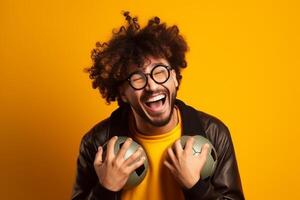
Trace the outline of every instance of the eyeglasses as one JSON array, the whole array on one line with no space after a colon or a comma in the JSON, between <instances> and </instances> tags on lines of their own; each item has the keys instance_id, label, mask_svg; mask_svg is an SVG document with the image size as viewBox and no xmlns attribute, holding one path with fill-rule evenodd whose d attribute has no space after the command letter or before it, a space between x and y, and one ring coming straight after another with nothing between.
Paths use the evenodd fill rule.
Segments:
<instances>
[{"instance_id":1,"label":"eyeglasses","mask_svg":"<svg viewBox=\"0 0 300 200\"><path fill-rule=\"evenodd\" d=\"M136 90L140 90L145 88L148 82L148 75L150 75L150 76L154 82L158 84L162 84L166 82L169 78L170 76L170 72L172 69L172 67L166 65L160 64L158 64L152 69L150 73L144 73L141 71L137 71L130 74L126 80L127 80L132 88Z\"/></svg>"}]
</instances>

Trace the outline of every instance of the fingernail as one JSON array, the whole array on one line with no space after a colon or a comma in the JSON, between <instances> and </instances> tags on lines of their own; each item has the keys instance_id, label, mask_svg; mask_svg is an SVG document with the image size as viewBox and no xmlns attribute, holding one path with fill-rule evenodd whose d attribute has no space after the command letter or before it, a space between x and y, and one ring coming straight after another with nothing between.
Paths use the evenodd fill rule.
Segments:
<instances>
[{"instance_id":1,"label":"fingernail","mask_svg":"<svg viewBox=\"0 0 300 200\"><path fill-rule=\"evenodd\" d=\"M98 151L103 147L99 146L98 149Z\"/></svg>"}]
</instances>

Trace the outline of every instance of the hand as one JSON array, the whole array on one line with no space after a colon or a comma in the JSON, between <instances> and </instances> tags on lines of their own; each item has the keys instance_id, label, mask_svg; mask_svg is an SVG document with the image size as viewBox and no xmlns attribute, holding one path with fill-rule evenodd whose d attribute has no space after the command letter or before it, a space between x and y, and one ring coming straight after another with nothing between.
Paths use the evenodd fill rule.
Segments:
<instances>
[{"instance_id":1,"label":"hand","mask_svg":"<svg viewBox=\"0 0 300 200\"><path fill-rule=\"evenodd\" d=\"M125 160L125 154L130 146L132 139L128 138L122 146L116 156L114 153L114 149L115 143L117 139L117 135L109 140L107 146L107 150L106 155L104 161L102 159L103 148L100 146L98 147L98 151L95 157L94 164L94 168L98 177L100 184L107 189L113 191L118 191L122 189L126 183L130 174L144 163L145 157L140 158L143 151L141 147L138 148L135 153L132 154L129 158Z\"/></svg>"},{"instance_id":2,"label":"hand","mask_svg":"<svg viewBox=\"0 0 300 200\"><path fill-rule=\"evenodd\" d=\"M167 151L168 155L168 159L164 161L165 166L169 169L177 181L184 187L188 189L193 187L197 183L200 178L200 173L206 161L209 147L206 143L202 148L201 153L197 155L193 155L192 150L194 139L195 138L191 137L187 141L184 150L182 147L179 138L174 144L175 154L171 146Z\"/></svg>"}]
</instances>

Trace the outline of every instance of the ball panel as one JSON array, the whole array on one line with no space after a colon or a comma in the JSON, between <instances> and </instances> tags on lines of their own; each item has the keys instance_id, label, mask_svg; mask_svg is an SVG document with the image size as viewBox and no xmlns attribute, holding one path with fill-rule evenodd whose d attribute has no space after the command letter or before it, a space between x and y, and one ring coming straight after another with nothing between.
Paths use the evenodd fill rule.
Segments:
<instances>
[{"instance_id":1,"label":"ball panel","mask_svg":"<svg viewBox=\"0 0 300 200\"><path fill-rule=\"evenodd\" d=\"M148 168L148 160L146 154L143 155L146 157L146 158L143 165L138 168L134 171L132 172L127 181L124 187L124 189L127 189L132 188L136 186L140 183L141 183L145 176L147 172ZM114 151L114 152L116 156L118 152L122 147L128 137L123 136L119 136L115 144ZM133 140L129 148L126 152L124 158L127 159L141 146ZM107 145L107 143L105 143L105 148Z\"/></svg>"},{"instance_id":2,"label":"ball panel","mask_svg":"<svg viewBox=\"0 0 300 200\"><path fill-rule=\"evenodd\" d=\"M217 159L217 154L215 149L211 143L208 139L202 136L198 135L195 135L193 136L195 140L193 146L193 155L198 155L201 153L202 147L204 144L208 143L209 145L207 160L203 167L202 171L201 172L201 179L205 179L209 177L213 174L216 167ZM181 139L181 143L183 147L184 149L186 144L187 139L191 136L182 136Z\"/></svg>"},{"instance_id":3,"label":"ball panel","mask_svg":"<svg viewBox=\"0 0 300 200\"><path fill-rule=\"evenodd\" d=\"M138 176L141 176L145 169L144 163L143 166L142 164L139 168L138 167L135 171Z\"/></svg>"}]
</instances>

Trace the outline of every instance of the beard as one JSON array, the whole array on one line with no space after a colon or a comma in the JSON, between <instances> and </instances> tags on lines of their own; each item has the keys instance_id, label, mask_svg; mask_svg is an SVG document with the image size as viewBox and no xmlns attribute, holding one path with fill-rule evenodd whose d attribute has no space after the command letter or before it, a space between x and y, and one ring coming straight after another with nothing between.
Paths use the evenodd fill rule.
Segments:
<instances>
[{"instance_id":1,"label":"beard","mask_svg":"<svg viewBox=\"0 0 300 200\"><path fill-rule=\"evenodd\" d=\"M170 91L166 89L167 90L161 91L150 92L146 92L142 95L141 99L144 100L146 99L154 93L157 93L162 92L166 94L166 98L164 104L168 103L170 108L169 108L168 112L169 112L168 116L161 118L158 116L150 118L141 107L141 105L134 104L136 105L131 104L131 108L139 115L139 117L147 123L151 125L156 127L160 127L164 126L169 123L173 115L174 108L175 104L175 100L177 95L177 90L176 90L171 94L170 95ZM166 101L168 100L169 102Z\"/></svg>"},{"instance_id":2,"label":"beard","mask_svg":"<svg viewBox=\"0 0 300 200\"><path fill-rule=\"evenodd\" d=\"M164 126L169 123L173 115L175 103L176 95L176 93L173 93L171 97L170 95L170 103L169 101L170 107L170 112L168 116L164 119L158 120L152 120L150 119L146 116L148 122L152 125L157 127L161 127Z\"/></svg>"}]
</instances>

